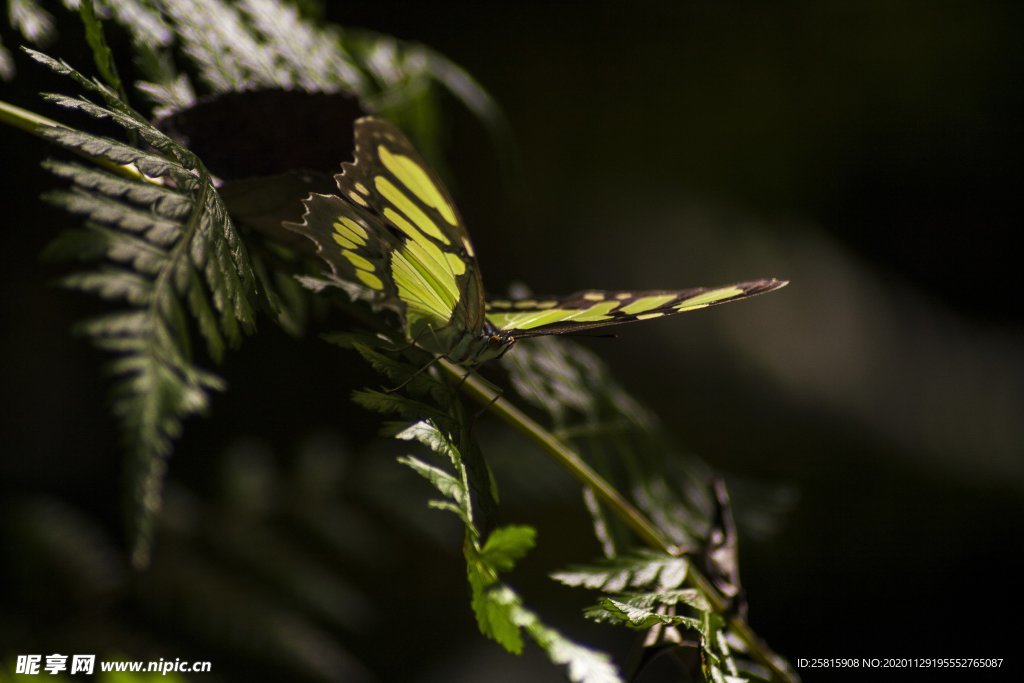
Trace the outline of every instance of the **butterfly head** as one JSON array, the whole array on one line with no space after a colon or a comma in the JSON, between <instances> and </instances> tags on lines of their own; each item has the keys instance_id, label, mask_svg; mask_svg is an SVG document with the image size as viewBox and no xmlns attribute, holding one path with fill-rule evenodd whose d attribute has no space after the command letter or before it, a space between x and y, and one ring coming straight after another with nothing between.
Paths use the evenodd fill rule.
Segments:
<instances>
[{"instance_id":1,"label":"butterfly head","mask_svg":"<svg viewBox=\"0 0 1024 683\"><path fill-rule=\"evenodd\" d=\"M468 365L475 366L501 357L512 348L516 340L513 335L486 322L481 335L476 338L469 356L462 361Z\"/></svg>"}]
</instances>

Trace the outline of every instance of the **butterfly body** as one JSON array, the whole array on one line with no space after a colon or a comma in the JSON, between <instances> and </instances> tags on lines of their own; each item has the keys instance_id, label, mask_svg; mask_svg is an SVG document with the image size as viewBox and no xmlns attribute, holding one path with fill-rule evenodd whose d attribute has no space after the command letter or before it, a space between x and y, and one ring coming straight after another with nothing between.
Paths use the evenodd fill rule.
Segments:
<instances>
[{"instance_id":1,"label":"butterfly body","mask_svg":"<svg viewBox=\"0 0 1024 683\"><path fill-rule=\"evenodd\" d=\"M381 119L366 116L355 122L355 161L342 164L342 173L335 176L339 195L312 194L304 200L306 209L302 223L284 224L316 242L318 254L330 267L332 276L358 287L362 295L376 305L396 312L402 321L406 340L454 362L473 366L500 356L520 338L549 334L563 334L660 317L748 297L784 286L786 282L773 279L756 280L719 287L634 292L586 290L564 297L543 297L514 300L485 300L482 280L471 242L459 214L440 180L396 127Z\"/></svg>"}]
</instances>

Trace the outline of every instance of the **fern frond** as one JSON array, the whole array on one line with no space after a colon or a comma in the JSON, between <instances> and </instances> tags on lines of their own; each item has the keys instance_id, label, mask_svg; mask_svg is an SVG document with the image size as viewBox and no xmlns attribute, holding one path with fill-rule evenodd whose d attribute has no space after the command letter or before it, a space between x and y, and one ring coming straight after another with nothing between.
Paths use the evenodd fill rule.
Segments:
<instances>
[{"instance_id":1,"label":"fern frond","mask_svg":"<svg viewBox=\"0 0 1024 683\"><path fill-rule=\"evenodd\" d=\"M701 661L705 680L738 683L756 680L775 680L771 672L749 659L738 639L732 638L724 618L717 613L699 589L678 589L641 593L625 593L601 598L598 603L584 610L584 616L598 623L618 624L634 630L651 631L660 641L668 629L681 629L696 634L697 638L684 639L677 635L667 642L690 642L701 649Z\"/></svg>"},{"instance_id":2,"label":"fern frond","mask_svg":"<svg viewBox=\"0 0 1024 683\"><path fill-rule=\"evenodd\" d=\"M49 140L63 147L80 153L89 158L107 160L121 166L131 166L146 176L153 178L166 176L186 178L189 172L175 160L169 159L159 154L142 150L111 138L83 133L72 129L56 126L37 128L36 133L41 137Z\"/></svg>"},{"instance_id":3,"label":"fern frond","mask_svg":"<svg viewBox=\"0 0 1024 683\"><path fill-rule=\"evenodd\" d=\"M254 31L258 34L265 49L274 56L275 62L285 68L294 80L294 85L304 90L329 92L341 89L347 92L360 93L365 91L366 84L360 70L353 62L351 57L344 49L337 31L330 29L319 29L300 17L295 7L273 0L242 0L240 8Z\"/></svg>"},{"instance_id":4,"label":"fern frond","mask_svg":"<svg viewBox=\"0 0 1024 683\"><path fill-rule=\"evenodd\" d=\"M173 40L173 33L170 27L158 11L145 2L138 0L103 0L101 4L109 11L116 22L123 26L130 26L134 43L147 45L153 48L164 48L170 46Z\"/></svg>"},{"instance_id":5,"label":"fern frond","mask_svg":"<svg viewBox=\"0 0 1024 683\"><path fill-rule=\"evenodd\" d=\"M683 557L666 555L650 551L638 551L604 560L598 564L586 566L576 566L551 574L552 578L567 586L601 590L610 593L621 593L628 588L655 587L665 590L674 589L681 585L685 578L689 567L689 561Z\"/></svg>"},{"instance_id":6,"label":"fern frond","mask_svg":"<svg viewBox=\"0 0 1024 683\"><path fill-rule=\"evenodd\" d=\"M259 87L291 87L295 85L288 72L277 65L272 55L265 50L256 37L247 27L239 11L221 0L176 0L159 2L161 8L170 20L186 54L193 60L199 70L200 78L215 92L239 91Z\"/></svg>"},{"instance_id":7,"label":"fern frond","mask_svg":"<svg viewBox=\"0 0 1024 683\"><path fill-rule=\"evenodd\" d=\"M647 630L657 625L668 626L681 626L707 637L706 622L703 618L678 614L661 609L666 606L673 606L679 603L690 604L687 600L700 604L708 604L700 601L698 592L691 590L684 597L677 592L673 594L663 593L625 596L621 599L615 598L602 598L597 605L585 610L584 615L597 623L617 623L636 630Z\"/></svg>"},{"instance_id":8,"label":"fern frond","mask_svg":"<svg viewBox=\"0 0 1024 683\"><path fill-rule=\"evenodd\" d=\"M83 228L64 234L47 252L97 262L96 268L66 276L64 285L122 304L126 309L92 320L79 328L100 347L118 354L110 369L117 378L113 408L120 419L130 455L134 514L134 560L144 564L154 517L159 508L165 461L181 431L183 419L207 410L211 392L224 389L222 380L194 364L190 338L195 330L204 341L209 357L219 362L227 345L236 345L254 326L255 278L246 253L204 167L194 155L156 130L105 86L82 76L66 63L33 52L35 59L70 77L106 102L101 105L81 97L49 96L55 103L116 123L152 147L146 151L112 139L55 127L44 132L50 140L111 165L130 164L146 175L139 177L124 177L109 170L71 162L47 161L47 169L71 183L71 189L48 193L48 200L87 218Z\"/></svg>"},{"instance_id":9,"label":"fern frond","mask_svg":"<svg viewBox=\"0 0 1024 683\"><path fill-rule=\"evenodd\" d=\"M102 78L122 99L126 101L126 94L116 66L113 54L106 41L102 25L96 13L96 8L92 0L79 0L79 14L84 26L86 40L93 54L94 62Z\"/></svg>"},{"instance_id":10,"label":"fern frond","mask_svg":"<svg viewBox=\"0 0 1024 683\"><path fill-rule=\"evenodd\" d=\"M370 87L361 68L343 46L339 30L333 27L321 28L301 18L295 8L278 0L244 0L239 3L229 3L222 0L157 0L186 54L196 66L201 80L215 93L272 87L330 92L340 90L358 95L364 95ZM121 22L130 31L134 30L129 23Z\"/></svg>"},{"instance_id":11,"label":"fern frond","mask_svg":"<svg viewBox=\"0 0 1024 683\"><path fill-rule=\"evenodd\" d=\"M158 216L147 210L134 207L121 197L104 195L101 190L93 190L82 187L75 187L69 191L53 191L46 194L44 198L72 213L83 215L101 224L110 225L125 231L142 235L153 244L165 246L175 242L178 236L179 222ZM109 180L105 183L108 187L116 183L116 176L108 176Z\"/></svg>"},{"instance_id":12,"label":"fern frond","mask_svg":"<svg viewBox=\"0 0 1024 683\"><path fill-rule=\"evenodd\" d=\"M264 311L287 333L295 337L300 337L306 329L312 307L321 302L313 302L303 287L292 275L294 268L294 261L290 254L282 259L274 245L264 244L262 249L254 249L250 254L252 265L264 295Z\"/></svg>"},{"instance_id":13,"label":"fern frond","mask_svg":"<svg viewBox=\"0 0 1024 683\"><path fill-rule=\"evenodd\" d=\"M352 393L353 401L365 409L384 414L398 415L406 419L429 419L439 421L447 421L451 419L445 411L425 402L417 401L402 395L375 390L358 390Z\"/></svg>"},{"instance_id":14,"label":"fern frond","mask_svg":"<svg viewBox=\"0 0 1024 683\"><path fill-rule=\"evenodd\" d=\"M181 219L187 215L191 207L187 197L183 196L173 188L148 182L124 178L77 163L46 160L42 166L55 175L74 182L76 187L117 200L124 200L146 207L161 217L171 219ZM171 167L162 158L155 155L146 155L161 161L159 173L168 175ZM121 163L133 163L138 167L141 158L137 155L122 156ZM108 145L106 156L111 157L111 149ZM124 144L126 149L133 149Z\"/></svg>"},{"instance_id":15,"label":"fern frond","mask_svg":"<svg viewBox=\"0 0 1024 683\"><path fill-rule=\"evenodd\" d=\"M155 128L140 115L121 103L115 94L106 87L90 81L84 81L96 92L109 101L107 106L98 105L83 97L71 97L54 94L43 94L44 99L65 108L82 112L98 119L107 119L128 131L137 134L148 144L161 153L166 154L186 167L187 172L191 173L200 165L197 159L189 152ZM75 146L73 140L71 146Z\"/></svg>"},{"instance_id":16,"label":"fern frond","mask_svg":"<svg viewBox=\"0 0 1024 683\"><path fill-rule=\"evenodd\" d=\"M146 95L154 105L154 116L159 118L167 115L174 111L191 106L196 103L196 95L191 82L185 74L175 74L160 82L148 81L141 81L136 83L136 87Z\"/></svg>"},{"instance_id":17,"label":"fern frond","mask_svg":"<svg viewBox=\"0 0 1024 683\"><path fill-rule=\"evenodd\" d=\"M299 89L312 92L346 92L359 98L365 109L390 116L421 136L421 143L430 142L436 120L436 104L431 98L431 85L436 83L450 92L483 121L505 158L511 155L507 122L496 102L468 72L429 47L366 31L345 31L336 26L318 26L302 18L291 4L277 0L243 0L237 4L219 0L153 0L166 21L161 21L135 1L113 4L113 17L131 36L145 63L155 62L153 52L168 45L167 32L173 33L185 55L193 62L201 80L213 94L261 88ZM140 86L164 112L193 103L195 95L186 78L167 69L149 69L148 73L163 72L159 78L152 75Z\"/></svg>"},{"instance_id":18,"label":"fern frond","mask_svg":"<svg viewBox=\"0 0 1024 683\"><path fill-rule=\"evenodd\" d=\"M429 481L445 500L433 502L432 507L453 512L462 520L465 528L464 552L471 591L471 603L481 632L515 654L523 650L523 631L545 651L552 662L565 667L570 680L576 683L621 683L621 678L607 655L574 643L555 630L543 624L535 613L525 607L519 595L499 577L501 573L509 571L535 544L535 529L519 525L496 528L484 537L475 521L469 475L460 451L451 438L432 423L422 421L412 425L397 435L398 439L418 442L440 456L450 470L426 463L412 456L400 457L399 462L408 466Z\"/></svg>"}]
</instances>

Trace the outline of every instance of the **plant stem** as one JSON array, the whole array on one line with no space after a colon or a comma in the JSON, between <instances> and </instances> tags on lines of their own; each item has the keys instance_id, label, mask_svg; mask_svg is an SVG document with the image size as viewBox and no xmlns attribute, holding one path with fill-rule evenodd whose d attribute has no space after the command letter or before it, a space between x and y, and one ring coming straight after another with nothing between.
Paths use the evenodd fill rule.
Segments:
<instances>
[{"instance_id":1,"label":"plant stem","mask_svg":"<svg viewBox=\"0 0 1024 683\"><path fill-rule=\"evenodd\" d=\"M58 128L69 130L73 129L58 122L0 100L0 123L12 126L52 142L54 141L41 134L44 129ZM138 180L151 180L132 165L121 165L101 157L95 157L75 148L67 148L72 152L123 176Z\"/></svg>"},{"instance_id":2,"label":"plant stem","mask_svg":"<svg viewBox=\"0 0 1024 683\"><path fill-rule=\"evenodd\" d=\"M611 512L621 519L650 547L670 555L679 556L683 554L682 549L676 546L638 509L613 486L582 459L579 455L509 401L480 377L442 358L438 361L441 367L461 384L463 390L502 420L540 445L562 465L581 483L592 490ZM799 677L784 659L776 654L759 638L741 617L734 615L727 618L729 627L747 647L750 655L770 669L776 678L787 683L798 683ZM691 565L687 574L687 582L706 596L714 611L720 614L727 612L728 602L717 590L712 583Z\"/></svg>"},{"instance_id":3,"label":"plant stem","mask_svg":"<svg viewBox=\"0 0 1024 683\"><path fill-rule=\"evenodd\" d=\"M462 386L468 393L507 423L539 444L584 485L592 489L599 499L627 524L650 546L674 555L679 553L679 549L670 542L665 535L617 490L578 455L510 402L502 397L475 373L467 374L465 370L441 358L439 363L447 372L461 381L465 378Z\"/></svg>"}]
</instances>

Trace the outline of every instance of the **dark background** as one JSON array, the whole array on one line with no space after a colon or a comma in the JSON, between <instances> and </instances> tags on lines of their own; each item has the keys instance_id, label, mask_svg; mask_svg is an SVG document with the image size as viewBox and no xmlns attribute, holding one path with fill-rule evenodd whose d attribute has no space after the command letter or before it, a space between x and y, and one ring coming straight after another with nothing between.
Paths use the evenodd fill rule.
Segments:
<instances>
[{"instance_id":1,"label":"dark background","mask_svg":"<svg viewBox=\"0 0 1024 683\"><path fill-rule=\"evenodd\" d=\"M514 136L519 175L505 176L479 122L450 102L443 130L451 188L469 225L490 292L520 280L541 294L596 288L673 288L771 276L792 280L788 289L753 301L621 330L617 339L584 342L612 365L616 376L663 419L680 442L745 488L759 482L788 510L769 525L742 528L742 571L750 598L750 623L776 650L790 657L1015 657L1017 593L1024 458L1024 315L1017 286L1021 140L1022 7L1013 2L873 2L499 3L348 3L329 12L331 20L427 43L466 68L504 107ZM56 501L90 518L120 546L120 463L98 355L68 330L93 304L49 285L62 268L40 265L36 254L68 218L35 198L54 183L37 169L46 145L12 130L3 131L7 200L3 279L4 447L0 476L6 502ZM241 433L285 465L309 433L354 435L359 453L376 422L346 400L364 378L339 369L339 353L314 339L294 341L266 325L223 369L232 389L216 399L211 422L193 421L171 465L171 479L203 494ZM442 640L414 615L351 649L366 666L385 678L406 676L389 647L418 663L420 680L480 680L472 666L501 667L508 679L560 680L535 657L516 661L473 635L456 555L431 563L410 552L404 571L429 578L452 633ZM551 620L583 641L602 637L575 619L581 596L545 589L542 573L597 552L572 491L545 502L513 491L508 519L538 524L541 544L517 583L535 607L559 600ZM33 600L9 595L8 633L30 618L37 633L62 610L32 610ZM40 73L21 61L18 81L3 88L4 99L35 109ZM65 30L57 54L88 64L74 30ZM396 590L385 604L396 610L421 598ZM968 675L962 680L1009 680L1006 670ZM389 444L369 446L387 464ZM876 679L893 681L907 672L882 672ZM199 657L182 644L171 656ZM804 670L807 681L834 677ZM409 581L397 567L387 581Z\"/></svg>"}]
</instances>

